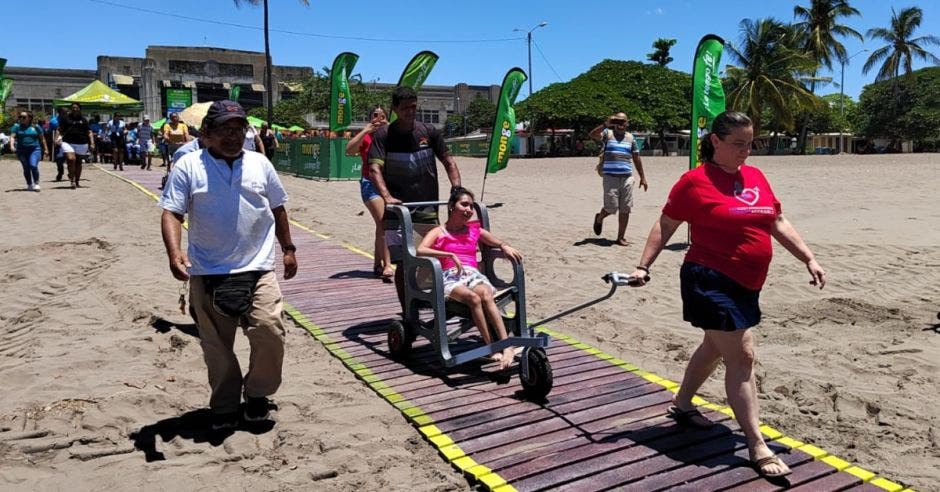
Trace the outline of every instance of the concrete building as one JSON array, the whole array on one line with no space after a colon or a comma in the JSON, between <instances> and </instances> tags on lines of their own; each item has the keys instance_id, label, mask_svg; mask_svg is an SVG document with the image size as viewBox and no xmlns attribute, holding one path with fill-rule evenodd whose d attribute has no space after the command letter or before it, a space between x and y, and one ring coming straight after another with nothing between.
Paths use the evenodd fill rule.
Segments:
<instances>
[{"instance_id":1,"label":"concrete building","mask_svg":"<svg viewBox=\"0 0 940 492\"><path fill-rule=\"evenodd\" d=\"M6 103L7 107L20 107L49 115L53 115L53 100L65 97L81 89L97 78L95 70L57 69L22 67L7 66L4 71L4 77L15 81Z\"/></svg>"},{"instance_id":2,"label":"concrete building","mask_svg":"<svg viewBox=\"0 0 940 492\"><path fill-rule=\"evenodd\" d=\"M265 105L265 93L272 88L265 87L264 74L265 58L262 52L205 47L149 46L142 58L132 57L98 56L96 70L55 69L6 66L5 75L16 81L6 106L19 106L52 115L52 100L70 95L96 79L143 103L146 111L157 119L166 115L172 104L184 99L191 103L228 98L231 86L240 86L240 101L247 109ZM474 98L483 97L496 103L500 89L499 85L477 86L461 83L454 86L425 85L419 93L420 107L418 119L442 128L450 114L463 114ZM290 97L301 90L300 81L314 74L312 67L273 66L273 103ZM387 89L393 84L367 83L369 87ZM314 121L313 126L327 126Z\"/></svg>"}]
</instances>

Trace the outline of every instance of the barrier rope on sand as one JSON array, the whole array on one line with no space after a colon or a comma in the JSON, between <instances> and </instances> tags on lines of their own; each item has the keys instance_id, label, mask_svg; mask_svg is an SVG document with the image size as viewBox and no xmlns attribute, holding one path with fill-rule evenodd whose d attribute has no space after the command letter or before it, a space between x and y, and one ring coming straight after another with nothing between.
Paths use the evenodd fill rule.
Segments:
<instances>
[{"instance_id":1,"label":"barrier rope on sand","mask_svg":"<svg viewBox=\"0 0 940 492\"><path fill-rule=\"evenodd\" d=\"M456 442L435 425L434 419L418 406L410 402L354 356L343 349L337 341L288 302L284 300L284 310L295 322L306 330L377 394L401 412L450 464L488 490L503 492L516 490L512 485L484 465L477 462L465 453ZM806 453L816 460L830 466L839 472L844 472L857 477L860 481L891 492L910 491L904 486L833 455L818 447L787 436L769 425L761 424L760 430L769 441ZM548 334L555 340L562 341L578 350L596 357L674 393L678 391L679 383L643 370L635 365L608 354L592 346L540 325L536 330ZM316 231L291 219L292 225L323 240L334 241L350 252L372 259L373 255L355 246ZM694 404L710 411L717 411L734 419L734 413L730 407L714 404L696 395L692 400ZM139 183L96 165L98 169L131 185L154 200L160 200L157 195Z\"/></svg>"}]
</instances>

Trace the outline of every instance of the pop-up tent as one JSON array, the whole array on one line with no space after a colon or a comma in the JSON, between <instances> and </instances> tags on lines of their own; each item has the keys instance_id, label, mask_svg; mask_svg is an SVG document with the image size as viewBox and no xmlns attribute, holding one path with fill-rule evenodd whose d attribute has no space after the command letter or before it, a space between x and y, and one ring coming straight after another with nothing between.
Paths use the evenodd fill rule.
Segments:
<instances>
[{"instance_id":1,"label":"pop-up tent","mask_svg":"<svg viewBox=\"0 0 940 492\"><path fill-rule=\"evenodd\" d=\"M144 111L142 103L110 88L102 82L95 80L87 86L63 99L56 99L52 102L55 107L68 106L76 102L81 105L83 113L98 112L123 112L132 113Z\"/></svg>"}]
</instances>

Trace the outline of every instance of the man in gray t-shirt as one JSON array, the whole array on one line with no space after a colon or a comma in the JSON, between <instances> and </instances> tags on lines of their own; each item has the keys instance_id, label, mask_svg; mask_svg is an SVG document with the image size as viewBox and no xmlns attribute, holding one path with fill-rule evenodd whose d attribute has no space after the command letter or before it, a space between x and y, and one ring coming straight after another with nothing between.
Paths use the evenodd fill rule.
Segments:
<instances>
[{"instance_id":1,"label":"man in gray t-shirt","mask_svg":"<svg viewBox=\"0 0 940 492\"><path fill-rule=\"evenodd\" d=\"M152 158L150 153L154 130L151 124L150 115L144 115L143 122L139 125L137 135L140 148L141 161L141 169L151 170L151 160Z\"/></svg>"}]
</instances>

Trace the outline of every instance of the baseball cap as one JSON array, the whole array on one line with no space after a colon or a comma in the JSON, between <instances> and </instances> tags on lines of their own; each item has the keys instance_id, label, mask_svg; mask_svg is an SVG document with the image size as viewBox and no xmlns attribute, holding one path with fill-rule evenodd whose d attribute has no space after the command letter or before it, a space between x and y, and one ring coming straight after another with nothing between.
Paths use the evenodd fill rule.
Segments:
<instances>
[{"instance_id":1,"label":"baseball cap","mask_svg":"<svg viewBox=\"0 0 940 492\"><path fill-rule=\"evenodd\" d=\"M247 116L243 108L236 102L229 100L214 101L208 109L202 124L219 125L229 120L237 118L247 121Z\"/></svg>"},{"instance_id":2,"label":"baseball cap","mask_svg":"<svg viewBox=\"0 0 940 492\"><path fill-rule=\"evenodd\" d=\"M143 120L151 120L150 115L146 114L143 116Z\"/></svg>"}]
</instances>

